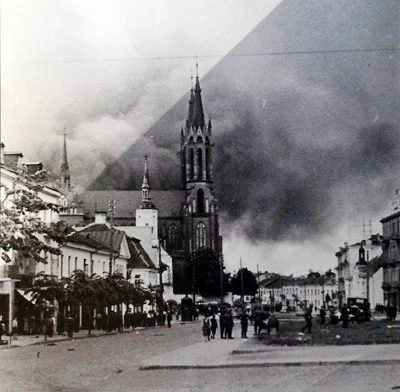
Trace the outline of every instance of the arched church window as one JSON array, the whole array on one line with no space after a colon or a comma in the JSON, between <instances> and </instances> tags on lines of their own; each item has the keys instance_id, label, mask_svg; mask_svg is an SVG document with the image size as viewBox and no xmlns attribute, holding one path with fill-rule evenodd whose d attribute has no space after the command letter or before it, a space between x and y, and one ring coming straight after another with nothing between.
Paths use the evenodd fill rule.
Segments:
<instances>
[{"instance_id":1,"label":"arched church window","mask_svg":"<svg viewBox=\"0 0 400 392\"><path fill-rule=\"evenodd\" d=\"M202 249L207 247L207 230L206 226L203 222L199 222L196 226L195 239L196 249Z\"/></svg>"},{"instance_id":2,"label":"arched church window","mask_svg":"<svg viewBox=\"0 0 400 392\"><path fill-rule=\"evenodd\" d=\"M203 153L201 148L199 148L197 152L197 156L198 170L197 176L200 180L203 176Z\"/></svg>"},{"instance_id":3,"label":"arched church window","mask_svg":"<svg viewBox=\"0 0 400 392\"><path fill-rule=\"evenodd\" d=\"M205 212L205 208L204 191L201 189L199 189L197 193L198 205L197 212L199 213L203 213Z\"/></svg>"},{"instance_id":4,"label":"arched church window","mask_svg":"<svg viewBox=\"0 0 400 392\"><path fill-rule=\"evenodd\" d=\"M210 147L210 143L208 138L206 139L205 154L205 161L206 175L206 179L210 179L211 175L211 164Z\"/></svg>"},{"instance_id":5,"label":"arched church window","mask_svg":"<svg viewBox=\"0 0 400 392\"><path fill-rule=\"evenodd\" d=\"M192 147L190 150L190 171L189 176L190 174L190 179L194 179L194 152Z\"/></svg>"},{"instance_id":6,"label":"arched church window","mask_svg":"<svg viewBox=\"0 0 400 392\"><path fill-rule=\"evenodd\" d=\"M179 230L176 224L171 224L168 229L168 244L172 247L174 248L178 248L180 239Z\"/></svg>"}]
</instances>

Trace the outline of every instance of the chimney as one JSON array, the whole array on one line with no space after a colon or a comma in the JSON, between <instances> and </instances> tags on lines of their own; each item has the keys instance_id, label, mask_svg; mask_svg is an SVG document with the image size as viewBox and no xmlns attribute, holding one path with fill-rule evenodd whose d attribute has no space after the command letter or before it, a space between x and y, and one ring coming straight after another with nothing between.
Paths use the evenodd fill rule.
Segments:
<instances>
[{"instance_id":1,"label":"chimney","mask_svg":"<svg viewBox=\"0 0 400 392\"><path fill-rule=\"evenodd\" d=\"M9 168L16 170L22 168L22 162L23 154L20 152L5 152L4 155L4 165Z\"/></svg>"},{"instance_id":2,"label":"chimney","mask_svg":"<svg viewBox=\"0 0 400 392\"><path fill-rule=\"evenodd\" d=\"M95 223L98 224L106 224L107 222L107 212L103 211L96 211L95 214Z\"/></svg>"}]
</instances>

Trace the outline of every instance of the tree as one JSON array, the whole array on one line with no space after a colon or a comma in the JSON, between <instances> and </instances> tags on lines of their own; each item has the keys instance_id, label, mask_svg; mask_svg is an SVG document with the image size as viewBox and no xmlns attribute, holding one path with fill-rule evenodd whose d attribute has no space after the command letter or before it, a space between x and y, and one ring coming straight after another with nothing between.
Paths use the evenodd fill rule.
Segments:
<instances>
[{"instance_id":1,"label":"tree","mask_svg":"<svg viewBox=\"0 0 400 392\"><path fill-rule=\"evenodd\" d=\"M242 296L243 295L247 295L254 296L257 292L258 286L256 278L254 274L246 268L241 268L238 273L233 276L231 280L232 290L233 294ZM242 280L243 282L243 293L242 290Z\"/></svg>"},{"instance_id":2,"label":"tree","mask_svg":"<svg viewBox=\"0 0 400 392\"><path fill-rule=\"evenodd\" d=\"M60 255L61 251L57 245L63 243L63 237L55 224L49 226L44 223L38 215L43 211L51 211L58 212L61 207L54 204L44 202L39 196L40 191L44 189L47 179L47 175L46 171L39 171L32 175L20 171L13 181L12 186L8 188L3 182L1 185L1 207L0 216L2 228L0 235L0 245L2 252L2 257L7 263L11 261L8 251L18 251L23 258L33 260L37 262L47 263L46 254ZM44 236L56 242L46 243L40 238Z\"/></svg>"},{"instance_id":3,"label":"tree","mask_svg":"<svg viewBox=\"0 0 400 392\"><path fill-rule=\"evenodd\" d=\"M194 291L200 293L203 297L220 296L221 292L221 263L219 255L209 248L202 249L193 252L187 257L189 268L192 273L192 287ZM226 293L229 288L229 274L227 274L222 271L223 283L223 292Z\"/></svg>"}]
</instances>

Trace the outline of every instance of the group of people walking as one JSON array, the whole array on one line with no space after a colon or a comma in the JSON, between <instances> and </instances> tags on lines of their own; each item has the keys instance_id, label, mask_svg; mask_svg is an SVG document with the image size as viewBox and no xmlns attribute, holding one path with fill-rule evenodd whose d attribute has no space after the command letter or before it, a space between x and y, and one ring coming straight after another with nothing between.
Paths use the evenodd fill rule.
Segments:
<instances>
[{"instance_id":1,"label":"group of people walking","mask_svg":"<svg viewBox=\"0 0 400 392\"><path fill-rule=\"evenodd\" d=\"M215 339L217 329L219 325L221 339L234 339L232 335L234 326L234 318L233 314L232 309L223 308L217 317L214 313L210 316L205 315L203 321L202 332L206 342ZM250 317L245 310L239 316L241 328L241 338L247 338L247 331Z\"/></svg>"}]
</instances>

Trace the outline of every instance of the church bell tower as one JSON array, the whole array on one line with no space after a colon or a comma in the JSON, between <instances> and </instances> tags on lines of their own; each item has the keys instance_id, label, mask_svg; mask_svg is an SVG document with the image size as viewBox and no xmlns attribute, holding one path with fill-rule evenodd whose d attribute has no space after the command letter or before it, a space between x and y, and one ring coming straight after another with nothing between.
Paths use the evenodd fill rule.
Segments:
<instances>
[{"instance_id":1,"label":"church bell tower","mask_svg":"<svg viewBox=\"0 0 400 392\"><path fill-rule=\"evenodd\" d=\"M212 153L213 145L212 141L213 135L211 119L206 123L204 114L199 77L197 69L194 89L192 84L190 94L188 115L185 126L181 130L181 168L182 188L186 190L185 220L184 225L189 239L186 244L186 253L205 248L211 248L219 254L221 250L218 223L218 203L214 195Z\"/></svg>"}]
</instances>

